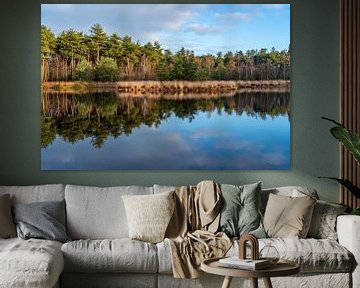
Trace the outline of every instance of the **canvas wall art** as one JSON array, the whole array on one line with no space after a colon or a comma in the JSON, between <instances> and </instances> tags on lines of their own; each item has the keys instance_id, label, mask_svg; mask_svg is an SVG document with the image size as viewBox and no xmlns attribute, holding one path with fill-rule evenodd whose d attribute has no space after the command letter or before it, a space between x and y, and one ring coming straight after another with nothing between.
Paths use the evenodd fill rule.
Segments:
<instances>
[{"instance_id":1,"label":"canvas wall art","mask_svg":"<svg viewBox=\"0 0 360 288\"><path fill-rule=\"evenodd\" d=\"M287 170L290 166L290 4L41 4L41 125L41 170Z\"/></svg>"}]
</instances>

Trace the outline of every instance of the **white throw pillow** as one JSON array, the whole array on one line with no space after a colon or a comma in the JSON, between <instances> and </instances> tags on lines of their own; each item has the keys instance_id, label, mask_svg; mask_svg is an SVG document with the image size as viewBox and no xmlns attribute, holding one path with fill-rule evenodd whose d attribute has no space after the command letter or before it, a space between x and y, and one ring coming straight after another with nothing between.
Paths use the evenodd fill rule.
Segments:
<instances>
[{"instance_id":1,"label":"white throw pillow","mask_svg":"<svg viewBox=\"0 0 360 288\"><path fill-rule=\"evenodd\" d=\"M152 195L126 195L122 196L126 212L129 229L129 238L154 243L161 242L164 238L165 233L173 213L175 205L175 202L173 196L174 191Z\"/></svg>"}]
</instances>

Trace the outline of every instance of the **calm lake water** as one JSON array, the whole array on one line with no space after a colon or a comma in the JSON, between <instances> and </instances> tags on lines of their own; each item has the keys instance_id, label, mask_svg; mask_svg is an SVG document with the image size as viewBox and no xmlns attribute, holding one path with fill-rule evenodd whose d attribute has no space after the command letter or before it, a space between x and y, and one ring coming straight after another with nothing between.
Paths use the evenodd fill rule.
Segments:
<instances>
[{"instance_id":1,"label":"calm lake water","mask_svg":"<svg viewBox=\"0 0 360 288\"><path fill-rule=\"evenodd\" d=\"M221 170L284 170L290 168L290 93L252 92L250 93L237 93L232 96L218 96L170 97L165 98L120 96L113 93L99 93L77 94L49 93L42 95L41 130L41 170L98 170L115 169L132 170L149 169L168 170L172 169Z\"/></svg>"}]
</instances>

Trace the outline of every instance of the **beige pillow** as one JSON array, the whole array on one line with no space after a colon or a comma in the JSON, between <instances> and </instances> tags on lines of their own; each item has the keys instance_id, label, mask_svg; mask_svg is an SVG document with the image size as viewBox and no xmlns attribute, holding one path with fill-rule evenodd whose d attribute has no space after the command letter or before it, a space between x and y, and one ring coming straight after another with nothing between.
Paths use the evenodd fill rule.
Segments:
<instances>
[{"instance_id":1,"label":"beige pillow","mask_svg":"<svg viewBox=\"0 0 360 288\"><path fill-rule=\"evenodd\" d=\"M264 227L269 237L280 238L294 238L292 237L306 238L309 228L314 207L316 200L308 196L304 197L292 197L270 194L269 199L267 204L263 221Z\"/></svg>"},{"instance_id":2,"label":"beige pillow","mask_svg":"<svg viewBox=\"0 0 360 288\"><path fill-rule=\"evenodd\" d=\"M5 195L0 196L0 238L12 238L17 236L16 231L15 225L13 221L11 210L10 198L9 194L5 194Z\"/></svg>"},{"instance_id":3,"label":"beige pillow","mask_svg":"<svg viewBox=\"0 0 360 288\"><path fill-rule=\"evenodd\" d=\"M161 242L164 238L167 227L174 211L175 203L173 196L174 191L152 195L126 195L122 196L126 212L129 229L129 238L154 243Z\"/></svg>"}]
</instances>

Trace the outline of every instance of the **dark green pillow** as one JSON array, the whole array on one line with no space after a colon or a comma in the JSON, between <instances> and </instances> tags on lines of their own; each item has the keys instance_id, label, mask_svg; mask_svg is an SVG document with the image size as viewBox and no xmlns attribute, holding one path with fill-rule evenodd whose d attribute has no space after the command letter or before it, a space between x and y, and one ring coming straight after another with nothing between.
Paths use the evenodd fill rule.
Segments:
<instances>
[{"instance_id":1,"label":"dark green pillow","mask_svg":"<svg viewBox=\"0 0 360 288\"><path fill-rule=\"evenodd\" d=\"M24 239L36 238L64 242L70 241L70 239L67 235L65 230L65 201L49 201L45 202L37 202L26 204L16 204L12 207L14 219L16 226L18 237Z\"/></svg>"},{"instance_id":2,"label":"dark green pillow","mask_svg":"<svg viewBox=\"0 0 360 288\"><path fill-rule=\"evenodd\" d=\"M261 182L247 185L239 186L224 184L221 185L222 196L223 198L220 218L219 231L225 232L230 237L239 237L244 234L252 234L258 238L266 238L266 233L263 227L260 211Z\"/></svg>"}]
</instances>

